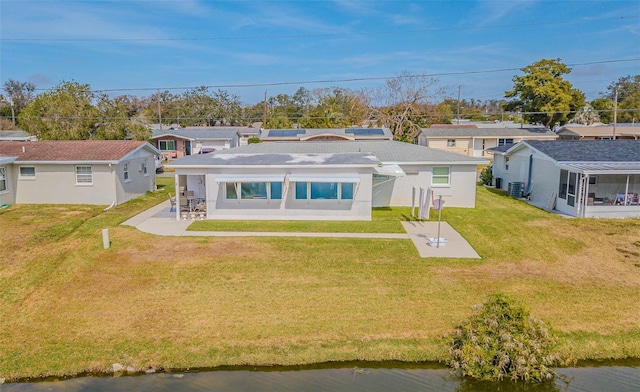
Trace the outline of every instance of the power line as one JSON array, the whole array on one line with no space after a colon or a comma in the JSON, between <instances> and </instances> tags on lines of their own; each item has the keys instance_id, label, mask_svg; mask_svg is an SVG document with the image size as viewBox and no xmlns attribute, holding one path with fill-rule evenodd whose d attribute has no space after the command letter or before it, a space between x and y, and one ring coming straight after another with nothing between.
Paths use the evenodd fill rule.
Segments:
<instances>
[{"instance_id":1,"label":"power line","mask_svg":"<svg viewBox=\"0 0 640 392\"><path fill-rule=\"evenodd\" d=\"M239 84L229 84L190 86L160 87L126 88L98 89L92 91L97 92L140 91L168 90L188 90L201 87L212 88L241 88L264 87L291 85L320 84L335 83L345 83L367 81L376 81L393 79L398 78L404 79L414 77L430 77L453 76L481 74L496 73L514 71L519 71L523 68L504 68L500 69L496 69L472 71L446 72L425 74L417 74L379 77L367 77L338 79L310 80L279 82L270 82ZM580 63L566 64L567 66L572 67L612 63L633 62L640 61L640 58L632 58L628 59L619 59ZM36 89L47 91L52 89Z\"/></svg>"},{"instance_id":2,"label":"power line","mask_svg":"<svg viewBox=\"0 0 640 392\"><path fill-rule=\"evenodd\" d=\"M612 20L635 19L640 18L637 14L629 16L622 16L595 18L574 20L569 21L524 23L508 25L465 27L416 29L397 31L376 31L344 33L308 34L286 35L266 35L227 37L196 37L174 38L0 38L0 41L31 42L161 42L184 41L224 41L247 40L288 39L313 38L328 38L358 36L392 35L426 33L457 31L466 31L500 29L535 27L559 25L578 24Z\"/></svg>"},{"instance_id":3,"label":"power line","mask_svg":"<svg viewBox=\"0 0 640 392\"><path fill-rule=\"evenodd\" d=\"M142 119L138 117L89 116L58 116L52 117L51 116L20 116L20 118L27 119L52 120L80 120L84 121L93 120L97 121L118 120L126 121ZM570 111L513 111L482 113L481 115L487 117L494 116L507 115L560 114L575 114L580 112L580 110L572 110ZM344 119L352 120L373 121L385 119L391 120L406 117L402 115L381 116L371 115L355 116L345 115ZM221 116L211 116L201 117L183 116L175 117L163 115L163 120L190 121L201 121L220 120ZM436 114L422 113L405 116L411 118L454 117L454 114ZM246 117L236 116L228 116L229 120L240 121L259 121L263 119L260 115ZM293 121L304 119L312 120L327 119L327 117L319 116L287 116L282 118ZM640 108L632 109L617 109L618 113L625 112L629 113L636 112L640 112ZM598 114L605 113L613 113L615 110L605 109L598 110L594 109L591 111ZM461 117L478 115L480 113L464 112L460 112ZM143 119L153 119L158 116L150 115L152 116L142 116ZM0 116L0 118L9 119L12 116Z\"/></svg>"}]
</instances>

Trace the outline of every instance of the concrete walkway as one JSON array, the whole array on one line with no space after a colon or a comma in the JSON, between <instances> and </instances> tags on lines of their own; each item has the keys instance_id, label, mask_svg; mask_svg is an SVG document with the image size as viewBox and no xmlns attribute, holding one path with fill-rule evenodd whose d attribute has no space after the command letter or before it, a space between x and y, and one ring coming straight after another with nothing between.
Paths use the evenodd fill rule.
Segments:
<instances>
[{"instance_id":1,"label":"concrete walkway","mask_svg":"<svg viewBox=\"0 0 640 392\"><path fill-rule=\"evenodd\" d=\"M170 203L168 200L143 212L122 223L124 225L133 226L141 231L155 235L166 236L251 237L322 237L345 238L402 239L411 239L418 250L421 257L466 258L480 258L467 242L449 225L445 222L441 222L441 238L447 238L447 244L438 248L429 246L428 238L437 236L437 222L401 222L408 233L328 233L298 232L234 232L212 231L188 231L187 228L194 222L190 220L176 220L174 212L170 212Z\"/></svg>"}]
</instances>

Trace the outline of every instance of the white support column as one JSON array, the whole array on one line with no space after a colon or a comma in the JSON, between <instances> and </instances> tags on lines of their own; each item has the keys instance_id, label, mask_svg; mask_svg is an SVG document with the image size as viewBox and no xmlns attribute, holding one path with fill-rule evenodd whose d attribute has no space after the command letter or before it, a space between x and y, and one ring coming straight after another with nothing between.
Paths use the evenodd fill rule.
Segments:
<instances>
[{"instance_id":1,"label":"white support column","mask_svg":"<svg viewBox=\"0 0 640 392\"><path fill-rule=\"evenodd\" d=\"M174 171L174 181L175 189L176 197L175 195L176 201L176 210L175 208L176 220L179 221L180 219L180 213L181 209L180 204L179 183L179 176L176 171L175 173Z\"/></svg>"}]
</instances>

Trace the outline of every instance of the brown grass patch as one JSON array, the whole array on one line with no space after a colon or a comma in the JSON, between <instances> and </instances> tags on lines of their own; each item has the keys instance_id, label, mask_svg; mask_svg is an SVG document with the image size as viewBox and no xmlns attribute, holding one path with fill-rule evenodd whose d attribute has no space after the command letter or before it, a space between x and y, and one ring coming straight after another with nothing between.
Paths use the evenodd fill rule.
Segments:
<instances>
[{"instance_id":1,"label":"brown grass patch","mask_svg":"<svg viewBox=\"0 0 640 392\"><path fill-rule=\"evenodd\" d=\"M0 227L13 227L11 232L0 237L0 243L6 251L0 271L0 346L5 352L0 358L0 376L12 377L42 374L64 374L90 369L108 369L114 361L135 366L195 367L241 364L296 364L335 360L438 360L446 354L446 335L472 312L472 305L483 302L487 293L505 291L522 300L537 315L568 336L567 347L577 347L585 335L590 341L579 346L582 357L640 355L640 348L626 343L640 328L640 261L638 257L640 220L619 221L562 219L479 188L477 209L445 209L445 218L482 254L483 260L420 259L411 241L310 238L256 238L156 237L117 224L136 210L126 205L107 213L84 207L47 207L13 208L0 213ZM113 247L102 250L100 228L109 227ZM25 238L38 238L26 245Z\"/></svg>"}]
</instances>

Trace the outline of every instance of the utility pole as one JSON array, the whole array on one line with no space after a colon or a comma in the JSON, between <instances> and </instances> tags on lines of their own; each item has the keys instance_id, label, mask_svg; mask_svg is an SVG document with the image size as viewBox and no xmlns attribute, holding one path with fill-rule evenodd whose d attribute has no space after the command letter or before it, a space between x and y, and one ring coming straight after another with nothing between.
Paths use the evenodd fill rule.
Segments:
<instances>
[{"instance_id":1,"label":"utility pole","mask_svg":"<svg viewBox=\"0 0 640 392\"><path fill-rule=\"evenodd\" d=\"M616 133L617 115L617 111L618 91L618 87L617 84L615 90L614 109L614 114L613 133L613 140L617 139L616 138Z\"/></svg>"},{"instance_id":2,"label":"utility pole","mask_svg":"<svg viewBox=\"0 0 640 392\"><path fill-rule=\"evenodd\" d=\"M162 132L162 120L161 113L160 98L160 94L158 89L158 98L157 105L159 120L160 129Z\"/></svg>"},{"instance_id":3,"label":"utility pole","mask_svg":"<svg viewBox=\"0 0 640 392\"><path fill-rule=\"evenodd\" d=\"M266 129L267 114L267 92L266 89L264 94L263 113L263 119L262 128L265 129Z\"/></svg>"},{"instance_id":4,"label":"utility pole","mask_svg":"<svg viewBox=\"0 0 640 392\"><path fill-rule=\"evenodd\" d=\"M460 116L460 93L461 87L459 84L458 90L457 107L457 123L459 126Z\"/></svg>"}]
</instances>

